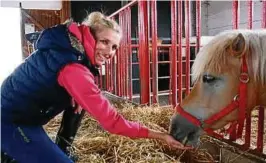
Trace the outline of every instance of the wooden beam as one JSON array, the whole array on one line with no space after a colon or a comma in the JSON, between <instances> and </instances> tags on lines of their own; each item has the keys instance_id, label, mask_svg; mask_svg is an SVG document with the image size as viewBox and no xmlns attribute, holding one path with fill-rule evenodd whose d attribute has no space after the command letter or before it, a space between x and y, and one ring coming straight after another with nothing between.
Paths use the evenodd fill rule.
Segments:
<instances>
[{"instance_id":1,"label":"wooden beam","mask_svg":"<svg viewBox=\"0 0 266 163\"><path fill-rule=\"evenodd\" d=\"M39 22L36 20L30 15L25 11L23 10L21 10L22 14L22 16L25 16L26 17L39 28L39 29L44 30L44 26Z\"/></svg>"}]
</instances>

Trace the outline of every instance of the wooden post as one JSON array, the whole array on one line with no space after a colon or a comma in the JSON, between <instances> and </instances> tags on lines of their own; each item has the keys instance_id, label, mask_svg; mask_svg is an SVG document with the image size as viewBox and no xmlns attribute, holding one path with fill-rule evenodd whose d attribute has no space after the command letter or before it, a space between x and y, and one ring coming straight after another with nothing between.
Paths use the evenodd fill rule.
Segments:
<instances>
[{"instance_id":1,"label":"wooden post","mask_svg":"<svg viewBox=\"0 0 266 163\"><path fill-rule=\"evenodd\" d=\"M69 0L67 1L62 1L62 9L60 11L60 22L63 23L68 19L71 17L71 4Z\"/></svg>"}]
</instances>

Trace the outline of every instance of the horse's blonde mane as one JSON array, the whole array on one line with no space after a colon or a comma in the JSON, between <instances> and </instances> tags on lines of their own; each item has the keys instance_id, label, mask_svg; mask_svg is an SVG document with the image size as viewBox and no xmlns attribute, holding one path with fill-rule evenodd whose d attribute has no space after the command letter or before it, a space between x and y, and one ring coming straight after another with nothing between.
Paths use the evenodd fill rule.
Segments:
<instances>
[{"instance_id":1,"label":"horse's blonde mane","mask_svg":"<svg viewBox=\"0 0 266 163\"><path fill-rule=\"evenodd\" d=\"M208 70L218 74L223 72L226 68L230 68L228 65L229 61L228 52L226 49L233 39L240 33L244 36L247 49L250 49L247 53L247 57L249 74L255 81L261 84L266 85L266 30L256 30L258 31L250 30L229 30L231 31L226 31L216 36L206 45L200 50L197 56L192 68L193 80L194 82L202 76L202 74Z\"/></svg>"}]
</instances>

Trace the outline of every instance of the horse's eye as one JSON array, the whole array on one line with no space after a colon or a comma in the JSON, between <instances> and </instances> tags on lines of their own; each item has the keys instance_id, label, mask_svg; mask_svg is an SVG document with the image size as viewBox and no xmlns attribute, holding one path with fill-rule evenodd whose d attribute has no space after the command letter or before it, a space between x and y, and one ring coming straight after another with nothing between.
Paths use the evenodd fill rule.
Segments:
<instances>
[{"instance_id":1,"label":"horse's eye","mask_svg":"<svg viewBox=\"0 0 266 163\"><path fill-rule=\"evenodd\" d=\"M204 75L203 78L203 82L206 83L211 83L215 81L217 79L213 76L209 75Z\"/></svg>"}]
</instances>

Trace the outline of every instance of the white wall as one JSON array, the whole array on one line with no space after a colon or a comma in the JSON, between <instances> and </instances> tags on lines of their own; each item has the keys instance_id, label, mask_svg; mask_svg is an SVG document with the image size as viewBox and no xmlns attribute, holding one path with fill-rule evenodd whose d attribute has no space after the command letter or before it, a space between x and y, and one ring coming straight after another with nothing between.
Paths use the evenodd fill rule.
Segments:
<instances>
[{"instance_id":1,"label":"white wall","mask_svg":"<svg viewBox=\"0 0 266 163\"><path fill-rule=\"evenodd\" d=\"M0 7L6 7L15 8L19 8L21 3L21 7L24 9L34 9L51 10L60 10L62 7L62 1L60 0L27 0L1 0L0 3Z\"/></svg>"},{"instance_id":2,"label":"white wall","mask_svg":"<svg viewBox=\"0 0 266 163\"><path fill-rule=\"evenodd\" d=\"M206 2L202 1L201 4L201 35L204 36L208 36L208 27L207 23L208 19L208 5L206 5Z\"/></svg>"},{"instance_id":3,"label":"white wall","mask_svg":"<svg viewBox=\"0 0 266 163\"><path fill-rule=\"evenodd\" d=\"M18 8L4 8L0 7L0 85L5 78L22 62L22 54L21 39L20 18L20 9Z\"/></svg>"},{"instance_id":4,"label":"white wall","mask_svg":"<svg viewBox=\"0 0 266 163\"><path fill-rule=\"evenodd\" d=\"M221 32L222 31L232 29L232 2L230 1L209 1L207 2L202 2L202 35L210 35L212 36L217 34ZM253 29L256 29L261 28L262 12L262 2L261 2L257 0L253 2ZM240 9L239 28L247 28L248 16L248 9L247 2L245 1L240 1Z\"/></svg>"}]
</instances>

